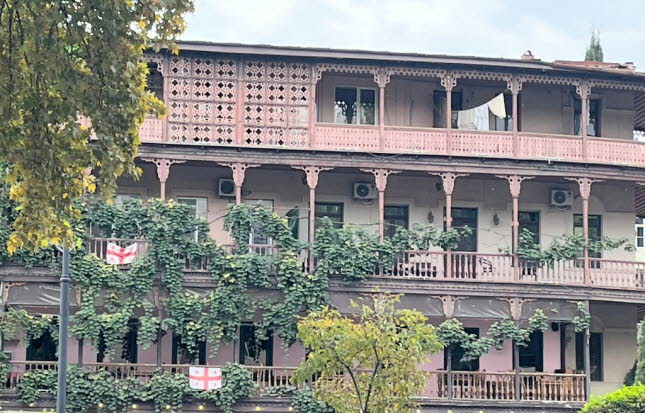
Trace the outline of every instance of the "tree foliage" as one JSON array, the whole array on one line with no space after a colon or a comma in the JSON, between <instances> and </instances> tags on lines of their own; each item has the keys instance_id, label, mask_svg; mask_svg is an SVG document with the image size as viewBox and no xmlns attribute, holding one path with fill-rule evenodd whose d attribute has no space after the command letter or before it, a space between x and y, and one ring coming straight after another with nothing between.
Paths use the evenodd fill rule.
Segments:
<instances>
[{"instance_id":1,"label":"tree foliage","mask_svg":"<svg viewBox=\"0 0 645 413\"><path fill-rule=\"evenodd\" d=\"M596 30L592 31L589 45L586 50L585 57L585 61L603 62L604 58L602 47L600 41L599 32Z\"/></svg>"},{"instance_id":2,"label":"tree foliage","mask_svg":"<svg viewBox=\"0 0 645 413\"><path fill-rule=\"evenodd\" d=\"M433 327L427 324L427 319L419 311L396 308L400 296L374 293L365 303L352 302L354 313L352 317L344 317L337 311L327 307L311 313L298 324L298 337L309 351L309 355L294 374L295 382L303 382L315 375L318 377L313 386L315 396L339 413L359 412L364 413L374 413L388 411L404 411L416 405L412 398L422 393L427 375L419 369L419 364L427 360L428 355L442 349L435 335Z\"/></svg>"},{"instance_id":3,"label":"tree foliage","mask_svg":"<svg viewBox=\"0 0 645 413\"><path fill-rule=\"evenodd\" d=\"M634 377L634 383L641 383L645 384L645 320L641 320L638 324L637 331L637 354L636 367Z\"/></svg>"},{"instance_id":4,"label":"tree foliage","mask_svg":"<svg viewBox=\"0 0 645 413\"><path fill-rule=\"evenodd\" d=\"M71 240L73 233L70 223L79 217L80 212L75 202L87 190L92 192L97 184L107 198L111 196L118 177L124 173L137 175L134 159L139 141L138 130L147 113L163 113L162 103L145 89L147 65L141 62L143 51L149 47L168 45L184 28L183 14L193 9L193 0L112 0L5 0L0 2L0 115L0 158L12 162L7 177L11 198L21 206L8 244L12 251L26 246L32 249ZM91 120L91 124L78 122L80 116ZM96 172L94 176L85 173L89 167Z\"/></svg>"},{"instance_id":5,"label":"tree foliage","mask_svg":"<svg viewBox=\"0 0 645 413\"><path fill-rule=\"evenodd\" d=\"M580 413L642 413L645 409L645 384L640 383L632 386L625 386L618 390L601 397L594 398L585 405Z\"/></svg>"}]
</instances>

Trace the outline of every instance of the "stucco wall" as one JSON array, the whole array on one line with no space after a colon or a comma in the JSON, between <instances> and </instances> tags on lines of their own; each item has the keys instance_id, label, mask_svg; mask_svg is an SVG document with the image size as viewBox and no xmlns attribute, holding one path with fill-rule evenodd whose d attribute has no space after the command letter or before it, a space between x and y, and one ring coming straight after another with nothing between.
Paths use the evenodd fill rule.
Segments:
<instances>
[{"instance_id":1,"label":"stucco wall","mask_svg":"<svg viewBox=\"0 0 645 413\"><path fill-rule=\"evenodd\" d=\"M573 121L575 88L571 86L552 85L525 83L520 94L520 130L526 132L572 135L574 131ZM443 91L437 79L418 80L393 76L385 91L385 124L392 126L432 127L433 123L433 94L434 90ZM601 136L631 140L633 136L634 115L633 92L600 89L593 89L593 94L589 97L601 99ZM378 93L378 87L371 76L325 73L318 84L317 107L317 122L333 123L334 93L336 86L348 86L372 88ZM455 91L461 92L463 97L463 108L468 109L484 103L505 90L507 86L501 82L479 82L459 78Z\"/></svg>"}]
</instances>

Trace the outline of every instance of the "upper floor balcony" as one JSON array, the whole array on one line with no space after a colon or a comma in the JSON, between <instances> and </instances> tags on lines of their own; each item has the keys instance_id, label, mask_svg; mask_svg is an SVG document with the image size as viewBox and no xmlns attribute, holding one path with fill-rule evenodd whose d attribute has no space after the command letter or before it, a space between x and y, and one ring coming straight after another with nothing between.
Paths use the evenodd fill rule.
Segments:
<instances>
[{"instance_id":1,"label":"upper floor balcony","mask_svg":"<svg viewBox=\"0 0 645 413\"><path fill-rule=\"evenodd\" d=\"M577 162L645 167L645 146L641 142L645 128L645 77L630 70L593 71L532 61L493 61L482 59L442 59L401 57L395 61L374 55L369 60L348 52L339 52L334 60L308 50L290 54L254 48L224 46L196 49L192 44L184 44L180 56L148 55L150 69L149 89L165 101L168 111L164 119L148 118L141 129L141 142L303 150L409 154Z\"/></svg>"}]
</instances>

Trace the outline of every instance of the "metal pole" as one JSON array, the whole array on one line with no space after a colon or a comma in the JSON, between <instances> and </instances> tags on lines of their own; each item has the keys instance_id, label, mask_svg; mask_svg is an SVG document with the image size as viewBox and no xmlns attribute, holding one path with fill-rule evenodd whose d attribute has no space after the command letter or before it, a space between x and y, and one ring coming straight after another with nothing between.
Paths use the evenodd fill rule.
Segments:
<instances>
[{"instance_id":1,"label":"metal pole","mask_svg":"<svg viewBox=\"0 0 645 413\"><path fill-rule=\"evenodd\" d=\"M56 403L56 409L57 413L66 413L66 389L67 355L68 323L69 307L70 268L70 252L68 247L63 248L62 269L62 273L60 279L60 305L59 328L59 344L58 367L58 381Z\"/></svg>"}]
</instances>

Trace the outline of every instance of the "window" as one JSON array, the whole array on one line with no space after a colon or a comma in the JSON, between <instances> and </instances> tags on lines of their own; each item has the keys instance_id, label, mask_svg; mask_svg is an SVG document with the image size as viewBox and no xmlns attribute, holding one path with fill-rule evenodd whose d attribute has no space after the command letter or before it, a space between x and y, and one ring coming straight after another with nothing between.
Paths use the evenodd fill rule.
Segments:
<instances>
[{"instance_id":1,"label":"window","mask_svg":"<svg viewBox=\"0 0 645 413\"><path fill-rule=\"evenodd\" d=\"M450 345L451 359L451 369L454 371L479 371L479 358L467 361L462 361L465 351L460 345ZM479 328L465 328L464 331L468 334L474 335L479 338ZM447 353L448 352L444 351L444 369L447 369Z\"/></svg>"},{"instance_id":2,"label":"window","mask_svg":"<svg viewBox=\"0 0 645 413\"><path fill-rule=\"evenodd\" d=\"M589 349L590 355L590 379L593 381L603 381L603 361L602 357L603 349L603 342L602 333L596 333L592 332L590 335ZM580 332L576 334L576 369L579 371L584 371L584 333Z\"/></svg>"},{"instance_id":3,"label":"window","mask_svg":"<svg viewBox=\"0 0 645 413\"><path fill-rule=\"evenodd\" d=\"M152 92L159 100L163 101L164 99L163 75L159 69L157 63L148 63L148 68L149 72L147 78L146 90Z\"/></svg>"},{"instance_id":4,"label":"window","mask_svg":"<svg viewBox=\"0 0 645 413\"><path fill-rule=\"evenodd\" d=\"M299 240L300 213L300 209L296 207L291 209L285 214L289 228L294 239Z\"/></svg>"},{"instance_id":5,"label":"window","mask_svg":"<svg viewBox=\"0 0 645 413\"><path fill-rule=\"evenodd\" d=\"M273 243L270 237L258 228L254 227L250 235L249 243L256 245L269 245ZM273 212L273 200L247 200L243 203L254 205L259 205L268 210Z\"/></svg>"},{"instance_id":6,"label":"window","mask_svg":"<svg viewBox=\"0 0 645 413\"><path fill-rule=\"evenodd\" d=\"M543 372L543 333L540 331L536 331L530 334L530 339L527 346L519 346L519 367L527 371Z\"/></svg>"},{"instance_id":7,"label":"window","mask_svg":"<svg viewBox=\"0 0 645 413\"><path fill-rule=\"evenodd\" d=\"M245 365L250 365L273 366L273 333L270 329L268 332L268 338L258 343L255 335L256 329L254 325L250 324L242 324L240 327L239 363Z\"/></svg>"},{"instance_id":8,"label":"window","mask_svg":"<svg viewBox=\"0 0 645 413\"><path fill-rule=\"evenodd\" d=\"M597 99L588 99L588 114L587 135L599 137L601 136L601 100L596 98ZM582 121L582 108L581 110L582 103L580 99L576 97L574 100L574 135L581 135L581 130L580 125Z\"/></svg>"},{"instance_id":9,"label":"window","mask_svg":"<svg viewBox=\"0 0 645 413\"><path fill-rule=\"evenodd\" d=\"M635 243L637 248L641 248L645 247L645 223L642 217L636 217L636 238Z\"/></svg>"},{"instance_id":10,"label":"window","mask_svg":"<svg viewBox=\"0 0 645 413\"><path fill-rule=\"evenodd\" d=\"M322 218L329 217L334 224L334 226L338 228L342 227L344 219L344 210L343 203L320 202L316 202L315 207L315 219L316 227L318 227Z\"/></svg>"},{"instance_id":11,"label":"window","mask_svg":"<svg viewBox=\"0 0 645 413\"><path fill-rule=\"evenodd\" d=\"M455 251L476 252L477 250L477 234L478 212L477 208L452 208L452 228L458 228L469 227L472 231L470 235L467 235L461 238ZM445 219L444 221L444 229L445 227ZM444 209L444 216L445 214L445 207Z\"/></svg>"},{"instance_id":12,"label":"window","mask_svg":"<svg viewBox=\"0 0 645 413\"><path fill-rule=\"evenodd\" d=\"M433 96L433 127L440 128L446 128L446 91L434 91ZM451 96L452 120L452 127L457 129L457 124L458 116L457 111L463 110L462 97L462 92L453 91Z\"/></svg>"},{"instance_id":13,"label":"window","mask_svg":"<svg viewBox=\"0 0 645 413\"><path fill-rule=\"evenodd\" d=\"M122 206L127 203L133 201L137 200L141 200L141 195L137 194L116 194L115 197L114 202L116 206Z\"/></svg>"},{"instance_id":14,"label":"window","mask_svg":"<svg viewBox=\"0 0 645 413\"><path fill-rule=\"evenodd\" d=\"M520 233L525 229L530 231L533 235L533 239L536 244L540 244L540 213L537 211L519 211L519 227Z\"/></svg>"},{"instance_id":15,"label":"window","mask_svg":"<svg viewBox=\"0 0 645 413\"><path fill-rule=\"evenodd\" d=\"M193 197L178 197L176 201L180 204L187 205L189 208L191 214L196 218L207 219L207 198ZM198 241L199 234L197 230L191 233L193 234L195 241Z\"/></svg>"},{"instance_id":16,"label":"window","mask_svg":"<svg viewBox=\"0 0 645 413\"><path fill-rule=\"evenodd\" d=\"M592 241L599 241L602 237L602 220L600 215L589 215L589 239ZM574 235L583 235L583 214L574 214ZM602 254L599 252L594 252L590 251L588 255L592 258L601 258ZM597 261L595 264L599 264Z\"/></svg>"},{"instance_id":17,"label":"window","mask_svg":"<svg viewBox=\"0 0 645 413\"><path fill-rule=\"evenodd\" d=\"M368 88L346 87L338 87L335 89L334 112L334 123L343 124L352 124L373 125L377 125L376 106L376 90Z\"/></svg>"},{"instance_id":18,"label":"window","mask_svg":"<svg viewBox=\"0 0 645 413\"><path fill-rule=\"evenodd\" d=\"M128 321L128 330L122 342L121 353L121 359L126 362L133 363L137 363L138 359L138 347L137 343L138 327L138 322L135 318ZM102 330L99 334L97 346L97 354L96 361L100 363L104 361L106 352L108 350Z\"/></svg>"},{"instance_id":19,"label":"window","mask_svg":"<svg viewBox=\"0 0 645 413\"><path fill-rule=\"evenodd\" d=\"M38 338L33 339L28 343L26 351L26 361L57 361L57 354L56 356L57 345L48 329L43 335Z\"/></svg>"},{"instance_id":20,"label":"window","mask_svg":"<svg viewBox=\"0 0 645 413\"><path fill-rule=\"evenodd\" d=\"M173 334L172 339L172 347L171 364L191 364L206 365L206 341L198 341L197 355L190 354L182 343L181 340L181 336Z\"/></svg>"},{"instance_id":21,"label":"window","mask_svg":"<svg viewBox=\"0 0 645 413\"><path fill-rule=\"evenodd\" d=\"M393 237L399 227L408 229L409 223L409 206L400 206L386 205L384 209L384 221L385 229L384 227L385 236L389 238Z\"/></svg>"}]
</instances>

